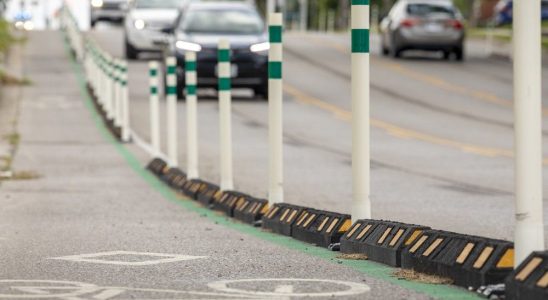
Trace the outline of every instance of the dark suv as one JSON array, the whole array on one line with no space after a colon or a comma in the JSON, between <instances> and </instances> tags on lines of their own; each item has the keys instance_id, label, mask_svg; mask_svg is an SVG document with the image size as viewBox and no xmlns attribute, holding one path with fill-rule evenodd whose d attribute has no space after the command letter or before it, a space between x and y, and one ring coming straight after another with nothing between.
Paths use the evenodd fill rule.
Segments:
<instances>
[{"instance_id":1,"label":"dark suv","mask_svg":"<svg viewBox=\"0 0 548 300\"><path fill-rule=\"evenodd\" d=\"M177 64L178 90L179 96L183 95L185 86L184 65L184 55L187 50L197 52L197 71L199 88L217 88L217 51L219 39L227 39L231 42L232 84L233 88L248 88L253 90L255 94L266 98L268 91L268 56L269 44L264 22L254 6L246 3L218 2L190 3L182 10L173 29L174 38L170 48L177 58Z\"/></svg>"}]
</instances>

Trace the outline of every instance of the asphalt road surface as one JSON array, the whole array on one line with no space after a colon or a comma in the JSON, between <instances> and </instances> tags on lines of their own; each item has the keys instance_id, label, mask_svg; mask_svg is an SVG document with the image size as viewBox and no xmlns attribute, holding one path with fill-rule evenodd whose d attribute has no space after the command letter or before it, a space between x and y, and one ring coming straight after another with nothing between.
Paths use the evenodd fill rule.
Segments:
<instances>
[{"instance_id":1,"label":"asphalt road surface","mask_svg":"<svg viewBox=\"0 0 548 300\"><path fill-rule=\"evenodd\" d=\"M431 226L435 228L496 238L513 239L514 184L513 167L512 65L507 61L487 57L483 43L471 42L467 45L467 57L464 63L442 61L436 54L412 53L403 59L395 60L379 56L378 40L374 37L371 72L372 138L372 201L373 217ZM285 197L287 202L350 214L351 204L351 114L349 37L343 34L334 35L287 33L284 38L284 63ZM253 99L250 91L234 91L239 95L233 102L233 128L235 183L237 189L266 198L268 182L267 102ZM200 176L216 183L219 179L218 109L214 94L203 90L199 107ZM132 128L146 141L149 137L147 61L156 57L149 56L130 63L131 114ZM123 29L103 24L90 35L114 55L123 55ZM185 169L185 104L179 101L180 143L180 165ZM548 123L544 122L544 164L548 166ZM543 94L548 95L548 77L544 75ZM544 204L545 215L548 219L548 205ZM545 107L543 114L547 121L548 111ZM544 184L544 194L548 193L548 184Z\"/></svg>"},{"instance_id":2,"label":"asphalt road surface","mask_svg":"<svg viewBox=\"0 0 548 300\"><path fill-rule=\"evenodd\" d=\"M336 253L229 220L190 201L178 197L143 168L149 157L134 144L120 145L106 132L85 91L81 67L71 62L60 32L37 32L30 34L22 55L23 74L32 79L33 85L22 88L17 129L21 137L13 167L21 176L16 180L0 182L0 299L114 300L129 299L313 299L322 298L361 299L474 299L472 294L463 289L440 285L428 285L397 279L393 269L367 261L355 261L339 258ZM289 162L302 162L289 168L292 177L306 172L308 182L301 181L303 189L296 189L294 182L288 194L296 202L344 210L346 205L345 194L324 204L322 199L306 200L303 195L323 195L323 189L313 189L326 180L314 172L325 171L328 164L339 174L325 173L324 177L346 184L344 175L348 162L342 145L310 144L302 123L304 133L288 138ZM238 144L238 183L241 188L262 183L265 147L263 118L265 103L243 100L235 107L239 113L235 116ZM214 177L215 102L211 101L201 107L202 133L212 135L202 141L203 175ZM314 122L318 129L309 134L319 134L323 121L338 124L340 133L325 129L325 136L345 135L347 124L312 106L290 99L287 106L296 112L310 111L302 122ZM145 115L146 99L140 99L136 81L132 81L135 91L132 97L136 129L145 134L139 115ZM131 64L133 80L147 80L138 72L144 63ZM386 179L399 171L377 167ZM289 113L288 120L299 121L299 114ZM255 174L259 181L245 181ZM346 188L333 185L333 189L342 191ZM254 191L263 191L258 185Z\"/></svg>"}]
</instances>

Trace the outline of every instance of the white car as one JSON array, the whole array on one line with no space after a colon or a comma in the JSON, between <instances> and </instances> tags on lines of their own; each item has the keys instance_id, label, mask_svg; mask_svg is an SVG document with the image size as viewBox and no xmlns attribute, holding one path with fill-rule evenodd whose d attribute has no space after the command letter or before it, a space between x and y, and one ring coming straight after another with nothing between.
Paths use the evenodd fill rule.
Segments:
<instances>
[{"instance_id":1,"label":"white car","mask_svg":"<svg viewBox=\"0 0 548 300\"><path fill-rule=\"evenodd\" d=\"M157 52L162 50L161 46L154 41L160 39L165 35L163 31L172 27L179 13L179 9L185 5L190 0L133 0L130 4L130 8L125 20L125 50L127 59L137 59L140 52Z\"/></svg>"}]
</instances>

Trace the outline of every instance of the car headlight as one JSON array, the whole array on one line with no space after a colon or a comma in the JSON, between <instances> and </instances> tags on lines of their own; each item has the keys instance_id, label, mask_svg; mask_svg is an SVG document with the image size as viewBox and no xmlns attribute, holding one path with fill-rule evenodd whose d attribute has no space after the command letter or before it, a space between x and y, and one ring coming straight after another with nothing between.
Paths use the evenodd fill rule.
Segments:
<instances>
[{"instance_id":1,"label":"car headlight","mask_svg":"<svg viewBox=\"0 0 548 300\"><path fill-rule=\"evenodd\" d=\"M103 6L103 0L92 0L91 3L92 7L97 8L99 8Z\"/></svg>"},{"instance_id":2,"label":"car headlight","mask_svg":"<svg viewBox=\"0 0 548 300\"><path fill-rule=\"evenodd\" d=\"M177 41L175 44L176 48L181 50L197 52L201 51L202 49L201 45L194 43L183 41Z\"/></svg>"},{"instance_id":3,"label":"car headlight","mask_svg":"<svg viewBox=\"0 0 548 300\"><path fill-rule=\"evenodd\" d=\"M141 30L145 28L146 26L146 24L144 20L138 19L134 21L134 26L137 30Z\"/></svg>"},{"instance_id":4,"label":"car headlight","mask_svg":"<svg viewBox=\"0 0 548 300\"><path fill-rule=\"evenodd\" d=\"M23 27L25 30L30 31L34 29L34 23L31 21L25 21Z\"/></svg>"},{"instance_id":5,"label":"car headlight","mask_svg":"<svg viewBox=\"0 0 548 300\"><path fill-rule=\"evenodd\" d=\"M253 52L257 53L258 52L264 52L269 50L270 48L270 43L268 42L265 42L256 44L250 46L250 51Z\"/></svg>"}]
</instances>

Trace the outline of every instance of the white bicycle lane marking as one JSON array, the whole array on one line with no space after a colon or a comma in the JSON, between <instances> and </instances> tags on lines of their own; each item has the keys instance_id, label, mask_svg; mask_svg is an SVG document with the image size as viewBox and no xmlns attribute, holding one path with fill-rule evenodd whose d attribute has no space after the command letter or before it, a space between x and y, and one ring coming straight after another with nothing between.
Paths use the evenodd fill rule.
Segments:
<instances>
[{"instance_id":1,"label":"white bicycle lane marking","mask_svg":"<svg viewBox=\"0 0 548 300\"><path fill-rule=\"evenodd\" d=\"M123 296L129 296L132 300L189 299L286 299L304 297L309 298L347 296L364 294L370 291L370 287L365 284L333 280L315 279L273 278L271 279L256 279L226 280L209 283L207 287L213 290L212 292L200 291L191 291L164 289L136 288L128 287L104 287L82 282L47 280L0 280L0 299L48 299L71 300L105 300L128 299ZM257 290L254 284L268 284L268 291ZM314 291L307 292L303 290L308 285L314 286ZM318 292L318 287L323 286L331 290ZM239 288L230 286L238 284ZM297 288L300 292L294 292Z\"/></svg>"},{"instance_id":2,"label":"white bicycle lane marking","mask_svg":"<svg viewBox=\"0 0 548 300\"><path fill-rule=\"evenodd\" d=\"M49 258L55 260L62 260L76 262L117 265L128 266L147 266L159 264L201 259L207 258L207 256L196 256L173 254L126 251L110 251L108 252L103 252L90 254L74 255L61 257ZM136 261L113 260L109 260L105 258L112 257L113 256L140 257L150 257L155 259Z\"/></svg>"}]
</instances>

